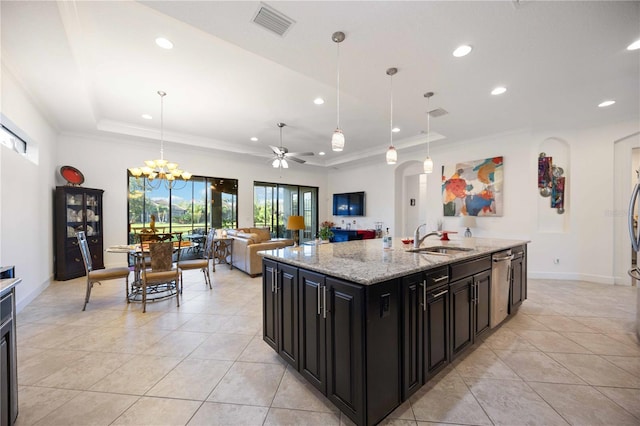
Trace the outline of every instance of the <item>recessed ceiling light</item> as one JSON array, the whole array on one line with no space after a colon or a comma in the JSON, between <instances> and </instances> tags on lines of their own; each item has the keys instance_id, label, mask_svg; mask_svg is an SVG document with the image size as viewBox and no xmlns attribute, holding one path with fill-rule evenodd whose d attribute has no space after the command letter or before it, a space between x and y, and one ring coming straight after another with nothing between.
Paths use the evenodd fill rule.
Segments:
<instances>
[{"instance_id":1,"label":"recessed ceiling light","mask_svg":"<svg viewBox=\"0 0 640 426\"><path fill-rule=\"evenodd\" d=\"M165 38L161 37L159 37L155 39L156 44L160 47L166 49L172 49L173 47L173 43L169 40Z\"/></svg>"},{"instance_id":2,"label":"recessed ceiling light","mask_svg":"<svg viewBox=\"0 0 640 426\"><path fill-rule=\"evenodd\" d=\"M615 102L614 100L606 100L608 101L604 101L599 104L598 107L607 107L612 105L616 103Z\"/></svg>"},{"instance_id":3,"label":"recessed ceiling light","mask_svg":"<svg viewBox=\"0 0 640 426\"><path fill-rule=\"evenodd\" d=\"M454 50L453 55L455 57L463 57L467 55L472 51L472 47L468 45L461 45Z\"/></svg>"},{"instance_id":4,"label":"recessed ceiling light","mask_svg":"<svg viewBox=\"0 0 640 426\"><path fill-rule=\"evenodd\" d=\"M640 49L640 40L638 40L634 42L627 47L627 50L635 50Z\"/></svg>"},{"instance_id":5,"label":"recessed ceiling light","mask_svg":"<svg viewBox=\"0 0 640 426\"><path fill-rule=\"evenodd\" d=\"M392 130L392 132L396 133L400 132L400 128L396 127L395 126Z\"/></svg>"},{"instance_id":6,"label":"recessed ceiling light","mask_svg":"<svg viewBox=\"0 0 640 426\"><path fill-rule=\"evenodd\" d=\"M314 104L319 105L321 105L325 103L324 99L317 97L319 98L314 99Z\"/></svg>"},{"instance_id":7,"label":"recessed ceiling light","mask_svg":"<svg viewBox=\"0 0 640 426\"><path fill-rule=\"evenodd\" d=\"M254 142L257 142L258 140L258 138L256 137L251 137L250 140Z\"/></svg>"},{"instance_id":8,"label":"recessed ceiling light","mask_svg":"<svg viewBox=\"0 0 640 426\"><path fill-rule=\"evenodd\" d=\"M504 87L499 86L499 87L494 88L491 92L492 95L499 95L504 93L508 90Z\"/></svg>"},{"instance_id":9,"label":"recessed ceiling light","mask_svg":"<svg viewBox=\"0 0 640 426\"><path fill-rule=\"evenodd\" d=\"M150 120L152 119L152 116L148 114L142 114L142 116L141 116L143 119Z\"/></svg>"},{"instance_id":10,"label":"recessed ceiling light","mask_svg":"<svg viewBox=\"0 0 640 426\"><path fill-rule=\"evenodd\" d=\"M325 154L326 153L322 151L318 153L320 156L324 156Z\"/></svg>"}]
</instances>

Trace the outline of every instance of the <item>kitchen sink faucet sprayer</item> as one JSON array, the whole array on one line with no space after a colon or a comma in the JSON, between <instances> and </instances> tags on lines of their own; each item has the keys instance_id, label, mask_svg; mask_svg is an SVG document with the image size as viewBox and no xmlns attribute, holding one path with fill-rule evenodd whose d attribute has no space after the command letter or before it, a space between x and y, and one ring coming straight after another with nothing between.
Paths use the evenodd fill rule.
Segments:
<instances>
[{"instance_id":1,"label":"kitchen sink faucet sprayer","mask_svg":"<svg viewBox=\"0 0 640 426\"><path fill-rule=\"evenodd\" d=\"M419 231L422 226L426 226L426 223L418 226L415 231L414 236L414 248L419 248L421 244L427 237L435 235L439 237L443 236L442 235L442 232L438 231L433 231L426 234L422 237L420 237Z\"/></svg>"}]
</instances>

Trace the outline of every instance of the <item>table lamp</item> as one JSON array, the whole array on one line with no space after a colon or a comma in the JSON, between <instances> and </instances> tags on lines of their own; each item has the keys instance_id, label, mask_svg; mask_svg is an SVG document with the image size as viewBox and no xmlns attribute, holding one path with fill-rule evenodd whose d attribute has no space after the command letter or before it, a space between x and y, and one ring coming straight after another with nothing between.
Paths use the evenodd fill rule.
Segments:
<instances>
[{"instance_id":1,"label":"table lamp","mask_svg":"<svg viewBox=\"0 0 640 426\"><path fill-rule=\"evenodd\" d=\"M464 235L466 237L471 237L472 235L470 228L476 227L476 223L475 216L471 216L465 215L466 216L461 216L461 225L466 228Z\"/></svg>"},{"instance_id":2,"label":"table lamp","mask_svg":"<svg viewBox=\"0 0 640 426\"><path fill-rule=\"evenodd\" d=\"M287 230L291 230L294 238L294 247L298 247L299 234L299 230L305 229L304 218L303 216L289 216L286 228Z\"/></svg>"}]
</instances>

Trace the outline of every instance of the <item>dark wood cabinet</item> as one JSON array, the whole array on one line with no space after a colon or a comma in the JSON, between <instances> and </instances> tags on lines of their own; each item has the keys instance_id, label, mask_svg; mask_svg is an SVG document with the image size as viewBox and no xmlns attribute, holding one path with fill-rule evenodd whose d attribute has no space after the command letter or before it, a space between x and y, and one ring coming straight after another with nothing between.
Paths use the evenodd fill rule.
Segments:
<instances>
[{"instance_id":1,"label":"dark wood cabinet","mask_svg":"<svg viewBox=\"0 0 640 426\"><path fill-rule=\"evenodd\" d=\"M16 355L15 290L13 286L10 290L4 290L0 295L0 426L14 425L18 414L18 404L17 357Z\"/></svg>"},{"instance_id":2,"label":"dark wood cabinet","mask_svg":"<svg viewBox=\"0 0 640 426\"><path fill-rule=\"evenodd\" d=\"M451 313L450 322L451 344L451 359L455 358L475 341L475 337L488 330L490 326L491 310L490 306L491 290L491 257L484 257L451 265L452 275L460 278L450 284L450 305ZM469 276L461 278L464 274Z\"/></svg>"},{"instance_id":3,"label":"dark wood cabinet","mask_svg":"<svg viewBox=\"0 0 640 426\"><path fill-rule=\"evenodd\" d=\"M425 296L424 273L418 273L403 278L402 283L403 307L403 315L402 322L403 326L402 337L403 354L402 373L402 398L405 400L423 385L423 358L425 350L424 341L424 331L423 329L425 308L424 303Z\"/></svg>"},{"instance_id":4,"label":"dark wood cabinet","mask_svg":"<svg viewBox=\"0 0 640 426\"><path fill-rule=\"evenodd\" d=\"M327 397L357 424L363 424L365 418L364 407L364 368L365 364L364 349L364 337L363 322L365 317L363 308L364 294L363 287L332 278L326 276L323 291L323 317L326 316L326 351Z\"/></svg>"},{"instance_id":5,"label":"dark wood cabinet","mask_svg":"<svg viewBox=\"0 0 640 426\"><path fill-rule=\"evenodd\" d=\"M473 277L468 277L450 284L450 293L451 315L450 319L451 335L451 358L454 358L468 346L472 345L474 336L473 327L473 304L474 294Z\"/></svg>"},{"instance_id":6,"label":"dark wood cabinet","mask_svg":"<svg viewBox=\"0 0 640 426\"><path fill-rule=\"evenodd\" d=\"M85 231L89 245L94 270L104 268L103 253L103 238L102 213L103 209L102 202L103 190L78 187L74 186L57 186L55 193L55 280L67 280L85 275L84 265L77 241L77 231Z\"/></svg>"},{"instance_id":7,"label":"dark wood cabinet","mask_svg":"<svg viewBox=\"0 0 640 426\"><path fill-rule=\"evenodd\" d=\"M514 313L517 309L527 297L526 254L526 246L521 246L513 249L512 252L514 256L513 260L511 262L511 278L510 287L509 310L509 314Z\"/></svg>"},{"instance_id":8,"label":"dark wood cabinet","mask_svg":"<svg viewBox=\"0 0 640 426\"><path fill-rule=\"evenodd\" d=\"M263 338L271 346L290 364L298 369L298 270L294 267L266 260L263 263Z\"/></svg>"},{"instance_id":9,"label":"dark wood cabinet","mask_svg":"<svg viewBox=\"0 0 640 426\"><path fill-rule=\"evenodd\" d=\"M449 363L449 287L446 285L441 287L435 288L427 292L425 313L426 317L425 325L426 329L424 344L424 382L435 375L445 366Z\"/></svg>"},{"instance_id":10,"label":"dark wood cabinet","mask_svg":"<svg viewBox=\"0 0 640 426\"><path fill-rule=\"evenodd\" d=\"M474 289L475 293L474 302L474 319L475 325L474 327L475 337L490 329L490 314L491 280L491 271L486 271L473 276L474 280Z\"/></svg>"},{"instance_id":11,"label":"dark wood cabinet","mask_svg":"<svg viewBox=\"0 0 640 426\"><path fill-rule=\"evenodd\" d=\"M442 367L448 363L449 356L448 349L448 314L449 310L448 301L448 280L449 276L448 267L443 267L430 271L411 275L403 278L402 294L403 298L403 328L402 332L403 362L402 366L403 374L402 395L405 400L425 383L427 379L437 373Z\"/></svg>"},{"instance_id":12,"label":"dark wood cabinet","mask_svg":"<svg viewBox=\"0 0 640 426\"><path fill-rule=\"evenodd\" d=\"M425 271L369 285L344 281L330 275L290 265L287 260L263 259L263 339L270 345L307 380L357 425L377 424L448 364L476 341L476 337L491 328L491 254L434 267ZM520 285L526 298L526 247L521 260L515 263L511 285Z\"/></svg>"},{"instance_id":13,"label":"dark wood cabinet","mask_svg":"<svg viewBox=\"0 0 640 426\"><path fill-rule=\"evenodd\" d=\"M325 277L326 276L301 269L299 276L300 308L299 324L300 364L300 373L315 387L325 394L327 389L326 374L326 317L323 300L326 296Z\"/></svg>"}]
</instances>

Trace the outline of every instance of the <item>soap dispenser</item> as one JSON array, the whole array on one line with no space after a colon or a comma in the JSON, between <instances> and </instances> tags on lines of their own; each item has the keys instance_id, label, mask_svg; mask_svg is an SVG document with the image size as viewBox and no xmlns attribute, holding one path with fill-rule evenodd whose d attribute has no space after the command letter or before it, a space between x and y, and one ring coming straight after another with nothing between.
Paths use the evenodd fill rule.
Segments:
<instances>
[{"instance_id":1,"label":"soap dispenser","mask_svg":"<svg viewBox=\"0 0 640 426\"><path fill-rule=\"evenodd\" d=\"M389 228L386 228L386 232L383 238L383 249L391 249L392 247L392 238L389 231Z\"/></svg>"}]
</instances>

